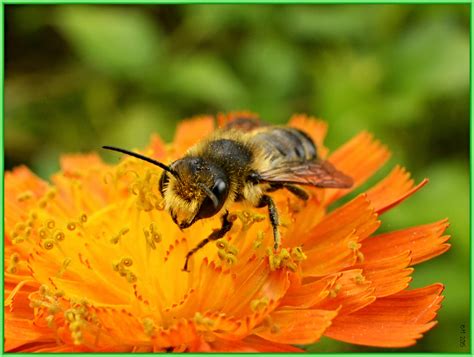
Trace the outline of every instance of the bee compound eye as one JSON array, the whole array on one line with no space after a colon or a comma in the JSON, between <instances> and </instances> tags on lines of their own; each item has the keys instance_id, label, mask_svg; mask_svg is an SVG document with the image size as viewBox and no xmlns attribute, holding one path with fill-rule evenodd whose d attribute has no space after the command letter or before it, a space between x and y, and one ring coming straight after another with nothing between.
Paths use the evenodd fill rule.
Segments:
<instances>
[{"instance_id":1,"label":"bee compound eye","mask_svg":"<svg viewBox=\"0 0 474 357\"><path fill-rule=\"evenodd\" d=\"M210 197L205 197L200 207L199 211L197 215L197 219L199 219L211 217L217 213L222 207L227 197L229 188L227 183L222 179L217 179L214 184L211 190L218 202L217 207L213 201Z\"/></svg>"},{"instance_id":2,"label":"bee compound eye","mask_svg":"<svg viewBox=\"0 0 474 357\"><path fill-rule=\"evenodd\" d=\"M212 189L212 192L216 197L219 201L225 199L226 194L228 190L227 185L227 184L224 180L220 179L217 179Z\"/></svg>"}]
</instances>

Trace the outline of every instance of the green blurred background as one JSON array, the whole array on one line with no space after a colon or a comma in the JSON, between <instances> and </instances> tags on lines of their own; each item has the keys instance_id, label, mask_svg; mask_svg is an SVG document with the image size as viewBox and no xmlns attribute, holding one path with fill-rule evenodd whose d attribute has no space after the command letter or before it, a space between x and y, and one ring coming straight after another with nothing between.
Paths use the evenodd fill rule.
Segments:
<instances>
[{"instance_id":1,"label":"green blurred background","mask_svg":"<svg viewBox=\"0 0 474 357\"><path fill-rule=\"evenodd\" d=\"M242 109L258 112L267 122L284 123L292 113L303 112L326 119L330 125L328 146L333 149L362 130L369 130L390 147L395 154L379 178L398 162L404 164L418 181L428 176L430 184L392 212L384 214L382 230L392 230L449 217L453 248L441 257L416 267L412 288L440 281L446 284L446 297L439 315L439 325L415 346L404 351L469 352L469 346L460 344L462 324L469 334L469 92L469 5L192 5L116 6L67 5L52 6L6 5L5 154L7 169L25 163L45 178L57 170L60 153L96 151L103 144L132 148L145 146L152 132L160 133L166 140L171 140L178 120L192 115ZM339 343L325 338L307 349L314 352L385 351Z\"/></svg>"}]
</instances>

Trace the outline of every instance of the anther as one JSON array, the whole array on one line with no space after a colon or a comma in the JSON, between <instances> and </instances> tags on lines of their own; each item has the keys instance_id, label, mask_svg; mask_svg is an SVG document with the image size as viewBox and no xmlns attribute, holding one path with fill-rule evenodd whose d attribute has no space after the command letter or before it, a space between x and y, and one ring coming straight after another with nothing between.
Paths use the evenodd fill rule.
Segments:
<instances>
[{"instance_id":1,"label":"anther","mask_svg":"<svg viewBox=\"0 0 474 357\"><path fill-rule=\"evenodd\" d=\"M127 271L126 279L127 277L127 282L131 284L136 282L137 280L137 276L133 273L129 271L128 273Z\"/></svg>"},{"instance_id":2,"label":"anther","mask_svg":"<svg viewBox=\"0 0 474 357\"><path fill-rule=\"evenodd\" d=\"M80 220L82 223L86 223L88 221L88 217L85 213L80 216Z\"/></svg>"},{"instance_id":3,"label":"anther","mask_svg":"<svg viewBox=\"0 0 474 357\"><path fill-rule=\"evenodd\" d=\"M147 318L143 318L142 323L144 330L145 334L150 337L151 337L154 335L156 328L155 324L152 318L146 317Z\"/></svg>"},{"instance_id":4,"label":"anther","mask_svg":"<svg viewBox=\"0 0 474 357\"><path fill-rule=\"evenodd\" d=\"M228 254L234 255L234 256L238 254L239 251L238 250L235 246L229 245L226 251L227 251Z\"/></svg>"},{"instance_id":5,"label":"anther","mask_svg":"<svg viewBox=\"0 0 474 357\"><path fill-rule=\"evenodd\" d=\"M46 250L51 250L54 246L55 241L51 239L46 239L43 243L43 248L48 249Z\"/></svg>"},{"instance_id":6,"label":"anther","mask_svg":"<svg viewBox=\"0 0 474 357\"><path fill-rule=\"evenodd\" d=\"M19 254L17 253L13 253L10 258L10 260L12 263L16 263L15 264L19 262L20 258Z\"/></svg>"},{"instance_id":7,"label":"anther","mask_svg":"<svg viewBox=\"0 0 474 357\"><path fill-rule=\"evenodd\" d=\"M38 232L40 239L44 239L48 237L49 235L49 233L46 228L42 227L43 228L40 228Z\"/></svg>"},{"instance_id":8,"label":"anther","mask_svg":"<svg viewBox=\"0 0 474 357\"><path fill-rule=\"evenodd\" d=\"M42 199L38 201L38 206L42 209L44 209L46 207L47 203L48 203L46 199L42 198Z\"/></svg>"},{"instance_id":9,"label":"anther","mask_svg":"<svg viewBox=\"0 0 474 357\"><path fill-rule=\"evenodd\" d=\"M225 257L226 262L230 265L232 265L236 263L237 259L235 256L236 255L231 254L227 254Z\"/></svg>"},{"instance_id":10,"label":"anther","mask_svg":"<svg viewBox=\"0 0 474 357\"><path fill-rule=\"evenodd\" d=\"M49 287L47 286L48 285L42 284L39 289L39 293L42 295L47 295L49 292Z\"/></svg>"},{"instance_id":11,"label":"anther","mask_svg":"<svg viewBox=\"0 0 474 357\"><path fill-rule=\"evenodd\" d=\"M76 228L76 223L74 222L69 222L67 225L67 229L71 231L74 231Z\"/></svg>"},{"instance_id":12,"label":"anther","mask_svg":"<svg viewBox=\"0 0 474 357\"><path fill-rule=\"evenodd\" d=\"M51 219L47 221L46 225L49 229L53 229L55 226L55 221Z\"/></svg>"},{"instance_id":13,"label":"anther","mask_svg":"<svg viewBox=\"0 0 474 357\"><path fill-rule=\"evenodd\" d=\"M55 233L54 238L58 241L63 241L65 238L65 233L61 231L59 231Z\"/></svg>"},{"instance_id":14,"label":"anther","mask_svg":"<svg viewBox=\"0 0 474 357\"><path fill-rule=\"evenodd\" d=\"M53 199L56 195L56 189L52 188L54 189L50 189L47 193L46 196L49 200Z\"/></svg>"},{"instance_id":15,"label":"anther","mask_svg":"<svg viewBox=\"0 0 474 357\"><path fill-rule=\"evenodd\" d=\"M122 257L120 264L122 264L127 267L129 267L133 265L133 260L129 257L124 257L123 259Z\"/></svg>"},{"instance_id":16,"label":"anther","mask_svg":"<svg viewBox=\"0 0 474 357\"><path fill-rule=\"evenodd\" d=\"M33 193L30 191L26 191L22 193L21 193L17 196L17 200L20 202L22 202L30 199L33 198Z\"/></svg>"},{"instance_id":17,"label":"anther","mask_svg":"<svg viewBox=\"0 0 474 357\"><path fill-rule=\"evenodd\" d=\"M216 241L216 244L217 248L222 249L226 249L228 247L228 243L224 239L220 239Z\"/></svg>"}]
</instances>

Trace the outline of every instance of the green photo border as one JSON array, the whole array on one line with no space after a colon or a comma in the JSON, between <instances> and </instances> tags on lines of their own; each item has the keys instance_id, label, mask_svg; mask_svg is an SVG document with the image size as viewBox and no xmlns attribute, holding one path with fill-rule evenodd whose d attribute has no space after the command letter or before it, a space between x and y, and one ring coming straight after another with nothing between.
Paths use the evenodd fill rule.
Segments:
<instances>
[{"instance_id":1,"label":"green photo border","mask_svg":"<svg viewBox=\"0 0 474 357\"><path fill-rule=\"evenodd\" d=\"M0 12L1 24L1 35L2 45L0 49L0 54L2 65L0 69L2 84L0 88L2 99L1 121L2 125L0 138L3 156L0 161L2 172L4 172L4 131L5 125L4 118L4 82L5 76L4 69L5 23L4 19L5 5L18 5L27 4L34 5L49 4L53 5L66 4L131 4L135 5L142 4L470 4L470 104L470 186L469 190L470 198L469 210L471 243L470 248L470 285L469 289L471 297L470 306L470 325L467 329L470 351L454 353L405 353L401 352L391 353L350 353L351 356L418 356L442 355L447 356L471 356L473 343L472 326L474 315L472 307L472 299L474 295L474 288L472 281L474 270L472 258L474 252L472 242L474 231L472 224L474 217L472 204L474 179L473 174L474 142L474 127L471 122L474 114L472 85L474 78L472 70L473 66L474 50L472 44L472 36L474 32L474 25L472 20L474 16L474 8L470 0L455 0L451 1L441 0L420 0L416 1L402 0L389 1L371 0L360 1L356 0L327 1L303 0L292 1L272 0L248 0L234 1L212 0L203 1L197 0L186 0L182 1L176 0L166 1L144 0L133 1L127 0L69 0L58 1L50 0L1 0ZM76 355L93 356L116 355L129 355L125 353L72 353ZM1 210L4 215L4 174L1 180L2 198ZM2 344L1 354L19 356L32 355L32 353L6 353ZM213 356L236 355L249 355L246 353L212 353ZM70 355L71 353L39 353L43 356L51 356ZM1 313L2 325L1 332L2 342L4 338L4 311L2 308ZM286 353L259 353L258 356L287 355ZM348 356L348 353L324 353L336 357ZM185 355L205 355L209 353L188 353ZM0 247L1 256L4 257L4 248L3 243ZM1 289L2 302L5 298L3 289ZM4 231L4 219L1 223L2 231ZM142 355L156 355L152 353L142 353ZM4 259L2 259L2 267L4 272ZM1 280L3 285L4 279L3 274Z\"/></svg>"}]
</instances>

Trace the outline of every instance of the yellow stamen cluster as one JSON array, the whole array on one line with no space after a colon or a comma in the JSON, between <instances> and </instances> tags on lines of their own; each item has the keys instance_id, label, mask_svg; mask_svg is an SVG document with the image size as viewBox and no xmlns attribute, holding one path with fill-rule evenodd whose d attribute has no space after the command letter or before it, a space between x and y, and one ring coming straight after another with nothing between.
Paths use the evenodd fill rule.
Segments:
<instances>
[{"instance_id":1,"label":"yellow stamen cluster","mask_svg":"<svg viewBox=\"0 0 474 357\"><path fill-rule=\"evenodd\" d=\"M350 241L348 244L348 248L352 250L356 256L358 261L358 262L363 263L365 259L365 258L362 252L360 252L360 250L361 244L354 241Z\"/></svg>"},{"instance_id":2,"label":"yellow stamen cluster","mask_svg":"<svg viewBox=\"0 0 474 357\"><path fill-rule=\"evenodd\" d=\"M284 247L280 252L276 253L271 248L267 248L267 254L269 258L270 269L273 271L283 268L287 268L292 271L296 272L298 265L298 263L306 259L306 256L303 251L301 247L293 247L290 252Z\"/></svg>"},{"instance_id":3,"label":"yellow stamen cluster","mask_svg":"<svg viewBox=\"0 0 474 357\"><path fill-rule=\"evenodd\" d=\"M215 323L214 320L211 319L207 317L204 317L200 312L196 312L194 316L194 320L196 323L197 324L205 327L208 328L212 327Z\"/></svg>"},{"instance_id":4,"label":"yellow stamen cluster","mask_svg":"<svg viewBox=\"0 0 474 357\"><path fill-rule=\"evenodd\" d=\"M216 246L218 247L218 257L223 261L230 265L232 265L236 263L237 259L238 249L234 246L230 244L224 239L221 239L216 242Z\"/></svg>"},{"instance_id":5,"label":"yellow stamen cluster","mask_svg":"<svg viewBox=\"0 0 474 357\"><path fill-rule=\"evenodd\" d=\"M129 269L128 268L132 266L133 262L132 258L128 257L122 257L121 260L113 264L113 270L117 272L121 276L125 278L126 278L127 282L131 283L132 284L136 282L137 280L137 276Z\"/></svg>"},{"instance_id":6,"label":"yellow stamen cluster","mask_svg":"<svg viewBox=\"0 0 474 357\"><path fill-rule=\"evenodd\" d=\"M65 311L64 314L66 320L69 324L69 329L71 333L71 336L75 345L80 345L82 342L83 335L82 331L86 324L88 319L90 318L88 310L88 305L86 301L80 301L73 304L73 307Z\"/></svg>"},{"instance_id":7,"label":"yellow stamen cluster","mask_svg":"<svg viewBox=\"0 0 474 357\"><path fill-rule=\"evenodd\" d=\"M162 235L158 230L158 226L153 222L149 225L149 229L143 228L145 229L143 229L146 241L148 246L153 249L156 249L156 244L160 243L162 240Z\"/></svg>"},{"instance_id":8,"label":"yellow stamen cluster","mask_svg":"<svg viewBox=\"0 0 474 357\"><path fill-rule=\"evenodd\" d=\"M142 179L137 173L137 177L131 188L131 192L137 196L137 208L146 212L151 211L154 209L162 209L162 201L159 197L155 192L157 185L158 185L156 181L151 178L157 174L152 171L148 170Z\"/></svg>"},{"instance_id":9,"label":"yellow stamen cluster","mask_svg":"<svg viewBox=\"0 0 474 357\"><path fill-rule=\"evenodd\" d=\"M267 297L264 297L260 299L255 299L250 302L250 307L253 312L256 312L261 311L267 307L269 303L269 301Z\"/></svg>"}]
</instances>

